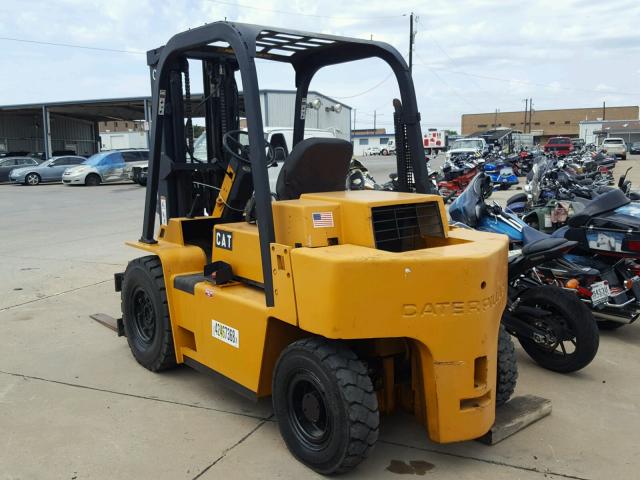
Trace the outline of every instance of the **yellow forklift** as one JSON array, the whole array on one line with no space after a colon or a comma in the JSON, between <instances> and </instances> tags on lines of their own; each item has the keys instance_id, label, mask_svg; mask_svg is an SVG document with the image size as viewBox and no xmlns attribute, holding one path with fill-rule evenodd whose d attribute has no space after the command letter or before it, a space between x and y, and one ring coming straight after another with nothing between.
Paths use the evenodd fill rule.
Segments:
<instances>
[{"instance_id":1,"label":"yellow forklift","mask_svg":"<svg viewBox=\"0 0 640 480\"><path fill-rule=\"evenodd\" d=\"M152 88L151 146L142 237L128 244L149 254L130 262L123 274L116 274L116 290L121 292L123 318L119 325L137 362L155 372L183 364L222 379L239 393L255 399L270 395L282 436L291 453L310 468L325 474L347 471L366 458L378 438L379 416L401 409L411 412L435 442L453 442L477 438L489 430L495 418L497 355L500 319L506 303L507 239L503 236L449 227L442 198L430 191L413 82L401 53L386 43L230 22L216 22L176 35L164 46L147 52ZM309 84L320 68L370 58L382 59L392 68L402 98L393 101L400 191L344 191L353 145L344 139L304 137ZM292 146L265 141L255 59L271 60L294 70L296 92ZM190 70L200 63L205 95L197 103L190 94ZM192 119L195 114L205 118L205 134L195 142ZM267 167L281 164L275 191L271 192ZM240 129L240 115L246 117L246 129ZM241 77L242 95L238 94L237 73Z\"/></svg>"}]
</instances>

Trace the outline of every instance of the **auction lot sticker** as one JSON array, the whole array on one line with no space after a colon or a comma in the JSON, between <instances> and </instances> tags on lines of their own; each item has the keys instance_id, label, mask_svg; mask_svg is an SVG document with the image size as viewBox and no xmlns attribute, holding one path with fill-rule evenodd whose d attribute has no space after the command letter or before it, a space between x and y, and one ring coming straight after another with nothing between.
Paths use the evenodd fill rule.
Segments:
<instances>
[{"instance_id":1,"label":"auction lot sticker","mask_svg":"<svg viewBox=\"0 0 640 480\"><path fill-rule=\"evenodd\" d=\"M212 320L212 336L236 348L239 348L239 331L236 329L228 326L215 320Z\"/></svg>"}]
</instances>

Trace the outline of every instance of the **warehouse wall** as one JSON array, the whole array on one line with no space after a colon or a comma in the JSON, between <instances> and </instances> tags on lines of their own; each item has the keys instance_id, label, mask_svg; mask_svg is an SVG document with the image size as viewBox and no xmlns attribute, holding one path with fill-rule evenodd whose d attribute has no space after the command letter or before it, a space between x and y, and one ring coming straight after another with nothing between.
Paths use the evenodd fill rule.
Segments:
<instances>
[{"instance_id":1,"label":"warehouse wall","mask_svg":"<svg viewBox=\"0 0 640 480\"><path fill-rule=\"evenodd\" d=\"M28 115L0 114L0 144L8 151L18 151L41 152L44 150L41 127L42 127L42 119L41 115Z\"/></svg>"},{"instance_id":2,"label":"warehouse wall","mask_svg":"<svg viewBox=\"0 0 640 480\"><path fill-rule=\"evenodd\" d=\"M561 109L555 110L538 110L534 109L530 127L532 131L542 131L542 136L546 137L558 135L579 136L579 122L587 120L597 120L603 116L602 107L594 108ZM462 135L469 135L477 131L493 128L497 118L497 126L523 130L524 126L524 111L518 112L501 112L496 113L462 114ZM625 106L623 107L606 107L605 116L607 120L630 120L639 119L639 106Z\"/></svg>"},{"instance_id":3,"label":"warehouse wall","mask_svg":"<svg viewBox=\"0 0 640 480\"><path fill-rule=\"evenodd\" d=\"M18 114L2 112L0 116L0 144L8 151L44 152L44 145L42 127L42 115ZM90 122L51 114L50 119L52 151L59 150L67 150L71 149L82 155L87 155L97 152L93 130L93 126Z\"/></svg>"}]
</instances>

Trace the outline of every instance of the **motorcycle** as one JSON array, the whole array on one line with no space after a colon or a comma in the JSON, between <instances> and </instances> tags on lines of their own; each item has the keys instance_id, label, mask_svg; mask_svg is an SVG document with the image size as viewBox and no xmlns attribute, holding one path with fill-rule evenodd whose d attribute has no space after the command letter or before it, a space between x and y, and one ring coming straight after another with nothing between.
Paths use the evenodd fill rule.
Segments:
<instances>
[{"instance_id":1,"label":"motorcycle","mask_svg":"<svg viewBox=\"0 0 640 480\"><path fill-rule=\"evenodd\" d=\"M558 229L551 235L535 230L515 215L497 205L488 206L476 199L478 208L482 215L477 229L508 235L514 248L520 248L537 240L553 238L558 238L576 242L575 251L531 269L531 278L538 282L574 291L577 296L592 312L602 329L614 329L633 322L640 316L640 265L636 260L640 250L640 205L634 204L619 190L613 190L597 197L586 204L581 212L568 219L567 226ZM450 217L460 216L460 207L451 206Z\"/></svg>"},{"instance_id":2,"label":"motorcycle","mask_svg":"<svg viewBox=\"0 0 640 480\"><path fill-rule=\"evenodd\" d=\"M491 158L484 163L483 168L484 172L489 176L494 187L503 190L507 190L513 185L518 185L518 179L512 167L505 161L499 158L495 159Z\"/></svg>"},{"instance_id":3,"label":"motorcycle","mask_svg":"<svg viewBox=\"0 0 640 480\"><path fill-rule=\"evenodd\" d=\"M351 161L349 168L347 179L348 190L382 190L381 186L377 184L375 180L366 167L358 160L354 158Z\"/></svg>"},{"instance_id":4,"label":"motorcycle","mask_svg":"<svg viewBox=\"0 0 640 480\"><path fill-rule=\"evenodd\" d=\"M574 292L552 285L545 284L529 274L535 267L559 258L576 245L574 241L548 237L529 242L521 249L510 251L508 262L508 302L502 317L502 323L506 330L516 338L531 358L544 368L561 373L577 371L587 366L596 355L599 343L599 335L597 325L590 311L578 298ZM503 233L516 227L511 223L518 223L519 219L503 212L498 205L486 205L485 200L491 191L490 180L482 173L475 177L468 187L452 204L449 211L452 220L479 230ZM531 228L521 224L522 229Z\"/></svg>"},{"instance_id":5,"label":"motorcycle","mask_svg":"<svg viewBox=\"0 0 640 480\"><path fill-rule=\"evenodd\" d=\"M463 191L478 172L478 163L475 156L460 155L444 163L442 170L442 178L437 184L439 194L445 199L445 203L459 195Z\"/></svg>"},{"instance_id":6,"label":"motorcycle","mask_svg":"<svg viewBox=\"0 0 640 480\"><path fill-rule=\"evenodd\" d=\"M539 160L534 166L527 178L527 183L524 188L526 193L517 194L507 199L507 207L509 211L522 217L525 223L538 230L550 233L565 225L569 217L581 211L589 200L609 189L603 182L596 183L589 181L585 181L581 184L574 180L566 170L563 159L554 164L549 160Z\"/></svg>"}]
</instances>

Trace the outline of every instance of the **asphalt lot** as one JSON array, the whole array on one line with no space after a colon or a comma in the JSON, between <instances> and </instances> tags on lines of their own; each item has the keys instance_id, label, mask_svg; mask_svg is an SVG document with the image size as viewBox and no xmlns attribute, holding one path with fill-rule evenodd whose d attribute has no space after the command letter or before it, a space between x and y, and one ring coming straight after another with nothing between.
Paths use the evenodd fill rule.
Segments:
<instances>
[{"instance_id":1,"label":"asphalt lot","mask_svg":"<svg viewBox=\"0 0 640 480\"><path fill-rule=\"evenodd\" d=\"M113 273L123 271L127 261L140 254L123 243L140 237L145 190L131 183L90 188L43 185L34 188L0 184L0 202L3 214L0 270L0 394L0 479L97 478L211 479L226 478L316 478L315 474L294 460L282 442L268 400L253 404L225 388L221 383L184 367L156 375L142 368L133 360L125 340L88 318L96 311L119 317L120 297L113 289ZM424 461L431 465L424 478L451 479L638 479L638 443L640 428L640 325L632 325L613 332L602 332L599 355L587 369L570 375L553 374L538 367L517 347L520 372L517 394L532 393L553 400L553 414L492 448L472 441L453 445L434 445L410 416L399 414L383 419L380 441L372 457L344 478L399 478L387 469L394 461L410 473L409 461ZM392 157L365 157L364 161L379 182L394 168ZM621 164L636 167L631 178L640 188L640 161L633 159Z\"/></svg>"}]
</instances>

